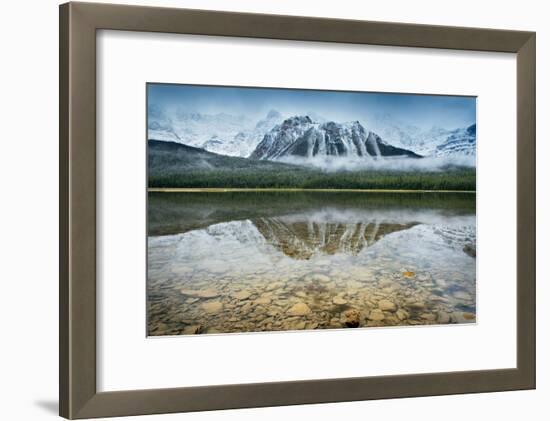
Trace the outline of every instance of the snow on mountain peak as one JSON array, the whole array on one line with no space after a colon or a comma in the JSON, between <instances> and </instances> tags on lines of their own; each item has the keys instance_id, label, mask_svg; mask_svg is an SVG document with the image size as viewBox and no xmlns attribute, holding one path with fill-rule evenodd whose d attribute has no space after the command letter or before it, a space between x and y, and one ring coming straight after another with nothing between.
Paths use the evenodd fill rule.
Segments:
<instances>
[{"instance_id":1,"label":"snow on mountain peak","mask_svg":"<svg viewBox=\"0 0 550 421\"><path fill-rule=\"evenodd\" d=\"M476 135L475 124L468 127L451 130L442 128L435 125L426 130L416 126L404 124L385 114L367 120L369 124L369 131L358 120L342 123L334 122L312 112L285 118L278 110L270 109L261 120L256 120L246 115L234 115L224 112L209 114L188 111L180 109L166 110L151 105L148 110L148 139L172 141L206 149L211 152L230 156L249 157L260 159L277 159L285 155L302 156L349 156L374 157L386 155L407 154L438 157L456 155L475 156L476 146Z\"/></svg>"},{"instance_id":2,"label":"snow on mountain peak","mask_svg":"<svg viewBox=\"0 0 550 421\"><path fill-rule=\"evenodd\" d=\"M420 157L408 150L391 146L374 133L366 130L359 121L355 121L341 124L333 121L318 123L313 122L311 118L307 116L294 116L287 119L267 133L251 155L250 158L273 160L289 157L311 158L316 156L339 157L360 157L365 159L386 156L399 156Z\"/></svg>"}]
</instances>

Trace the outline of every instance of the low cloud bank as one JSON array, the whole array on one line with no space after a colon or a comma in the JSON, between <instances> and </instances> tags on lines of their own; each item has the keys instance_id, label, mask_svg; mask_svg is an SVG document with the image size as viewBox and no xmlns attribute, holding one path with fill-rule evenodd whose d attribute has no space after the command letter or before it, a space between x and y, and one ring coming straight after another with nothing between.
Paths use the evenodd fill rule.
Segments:
<instances>
[{"instance_id":1,"label":"low cloud bank","mask_svg":"<svg viewBox=\"0 0 550 421\"><path fill-rule=\"evenodd\" d=\"M292 157L284 157L277 161L291 164L318 168L328 172L369 170L390 171L443 171L447 170L451 167L464 167L475 168L476 164L476 160L475 156L458 155L450 157L431 157L419 158L397 157L362 158L338 157L321 157L319 156L310 158Z\"/></svg>"}]
</instances>

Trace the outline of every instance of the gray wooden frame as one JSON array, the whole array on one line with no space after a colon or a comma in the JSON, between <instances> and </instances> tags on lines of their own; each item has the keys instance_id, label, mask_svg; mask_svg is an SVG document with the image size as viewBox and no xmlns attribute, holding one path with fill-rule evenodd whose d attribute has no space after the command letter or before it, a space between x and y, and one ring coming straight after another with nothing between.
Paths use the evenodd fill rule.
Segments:
<instances>
[{"instance_id":1,"label":"gray wooden frame","mask_svg":"<svg viewBox=\"0 0 550 421\"><path fill-rule=\"evenodd\" d=\"M251 407L333 402L388 398L532 389L535 385L535 33L529 32L299 17L85 3L68 3L60 6L60 348L60 415L69 419ZM175 33L345 43L505 52L517 53L517 365L516 369L506 369L266 383L111 392L96 392L96 33L98 29Z\"/></svg>"}]
</instances>

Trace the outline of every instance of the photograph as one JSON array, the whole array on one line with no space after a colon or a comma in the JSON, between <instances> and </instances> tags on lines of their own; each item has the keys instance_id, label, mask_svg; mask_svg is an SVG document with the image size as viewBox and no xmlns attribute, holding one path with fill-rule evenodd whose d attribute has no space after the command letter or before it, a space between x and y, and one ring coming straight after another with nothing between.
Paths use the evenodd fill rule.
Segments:
<instances>
[{"instance_id":1,"label":"photograph","mask_svg":"<svg viewBox=\"0 0 550 421\"><path fill-rule=\"evenodd\" d=\"M476 323L476 146L477 98L473 96L175 84L171 83L146 83L147 216L146 332L149 337L188 335L390 327L432 326Z\"/></svg>"}]
</instances>

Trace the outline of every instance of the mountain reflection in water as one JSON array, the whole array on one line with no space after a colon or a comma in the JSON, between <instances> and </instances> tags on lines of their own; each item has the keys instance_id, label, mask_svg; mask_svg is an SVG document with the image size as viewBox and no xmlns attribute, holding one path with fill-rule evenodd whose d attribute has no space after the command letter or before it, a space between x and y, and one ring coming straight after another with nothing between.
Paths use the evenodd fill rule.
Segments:
<instances>
[{"instance_id":1,"label":"mountain reflection in water","mask_svg":"<svg viewBox=\"0 0 550 421\"><path fill-rule=\"evenodd\" d=\"M307 192L244 192L194 193L149 193L148 214L148 331L150 335L166 335L284 330L429 324L464 323L475 321L475 194Z\"/></svg>"},{"instance_id":2,"label":"mountain reflection in water","mask_svg":"<svg viewBox=\"0 0 550 421\"><path fill-rule=\"evenodd\" d=\"M343 215L329 214L328 220L323 220L322 215L314 214L302 214L276 218L259 218L250 220L267 241L288 256L297 259L308 259L318 253L333 255L339 253L344 253L356 255L364 248L372 245L387 234L407 229L417 225L417 222L405 223L387 223L375 221L367 222L351 222L341 218Z\"/></svg>"}]
</instances>

